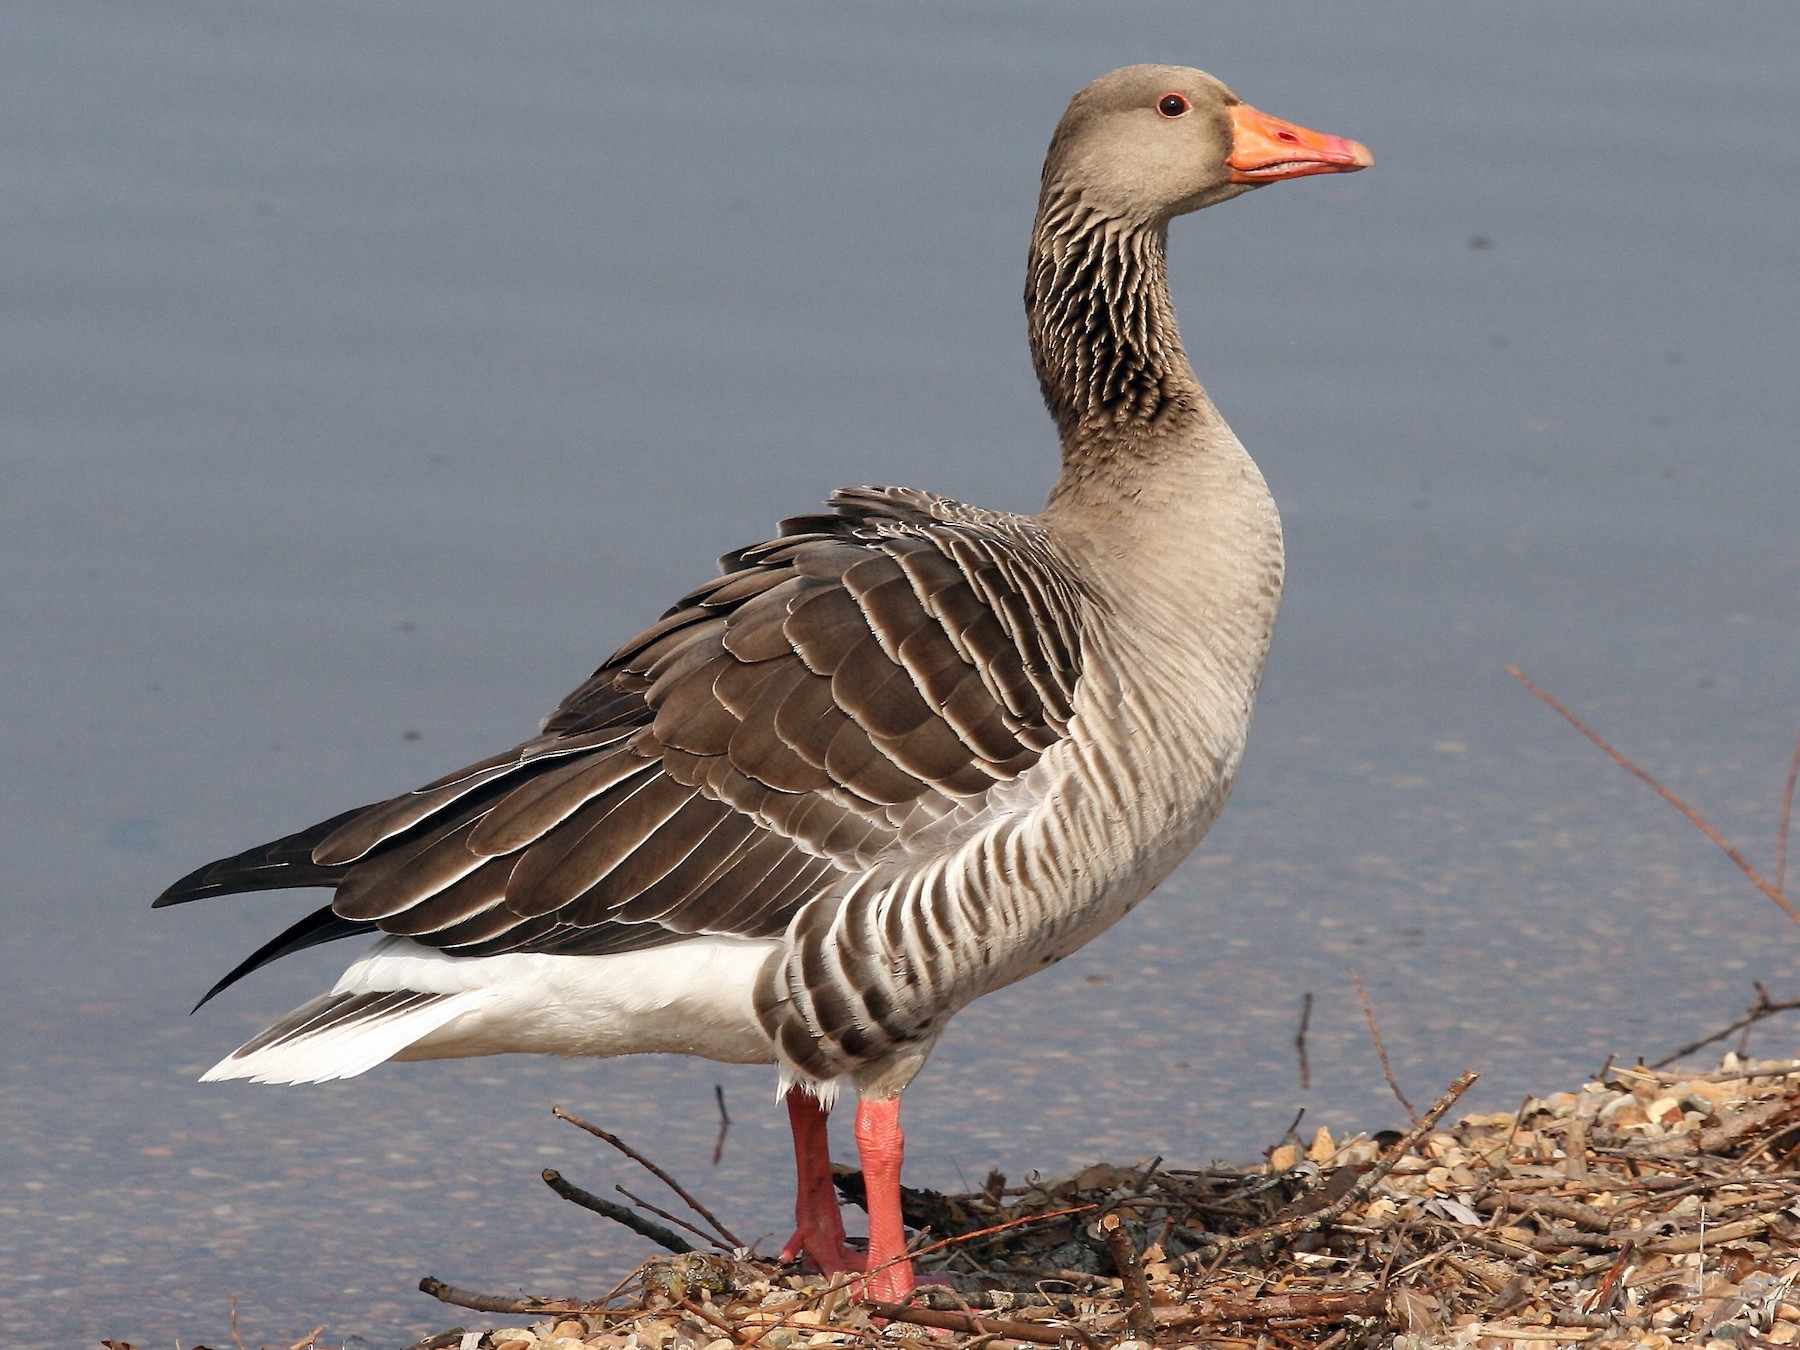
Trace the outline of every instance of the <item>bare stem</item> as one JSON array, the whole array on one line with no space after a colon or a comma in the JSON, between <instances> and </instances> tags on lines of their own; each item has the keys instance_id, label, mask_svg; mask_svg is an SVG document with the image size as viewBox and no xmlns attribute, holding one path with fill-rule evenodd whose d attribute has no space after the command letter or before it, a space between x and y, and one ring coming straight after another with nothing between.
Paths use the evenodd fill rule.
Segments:
<instances>
[{"instance_id":1,"label":"bare stem","mask_svg":"<svg viewBox=\"0 0 1800 1350\"><path fill-rule=\"evenodd\" d=\"M485 1312L542 1314L565 1313L581 1313L599 1310L600 1305L579 1303L565 1300L548 1300L525 1296L514 1297L489 1295L463 1290L427 1275L418 1282L420 1291L442 1302Z\"/></svg>"},{"instance_id":2,"label":"bare stem","mask_svg":"<svg viewBox=\"0 0 1800 1350\"><path fill-rule=\"evenodd\" d=\"M1746 1031L1758 1022L1782 1012L1800 1009L1800 999L1776 1002L1769 999L1766 990L1758 984L1758 997L1743 1016L1718 1031L1684 1046L1650 1065L1651 1068L1663 1068L1706 1046L1725 1040L1738 1031Z\"/></svg>"},{"instance_id":3,"label":"bare stem","mask_svg":"<svg viewBox=\"0 0 1800 1350\"><path fill-rule=\"evenodd\" d=\"M1526 686L1532 693L1584 735L1621 767L1647 785L1682 814L1731 859L1758 890L1775 903L1796 923L1800 923L1800 910L1784 894L1779 884L1772 884L1760 875L1744 856L1695 810L1653 776L1630 760L1516 667L1508 666L1505 670Z\"/></svg>"},{"instance_id":4,"label":"bare stem","mask_svg":"<svg viewBox=\"0 0 1800 1350\"><path fill-rule=\"evenodd\" d=\"M1785 786L1777 833L1774 886L1785 895L1785 876L1789 830L1792 818L1797 783L1800 779L1800 737L1797 738Z\"/></svg>"},{"instance_id":5,"label":"bare stem","mask_svg":"<svg viewBox=\"0 0 1800 1350\"><path fill-rule=\"evenodd\" d=\"M618 1136L581 1118L558 1105L551 1108L554 1115L607 1142L658 1178L698 1215L713 1227L715 1232L734 1249L747 1246L666 1171L630 1146Z\"/></svg>"},{"instance_id":6,"label":"bare stem","mask_svg":"<svg viewBox=\"0 0 1800 1350\"><path fill-rule=\"evenodd\" d=\"M1127 1304L1127 1325L1136 1338L1154 1342L1156 1327L1147 1280L1137 1248L1116 1211L1103 1216L1099 1225L1113 1263L1122 1281Z\"/></svg>"},{"instance_id":7,"label":"bare stem","mask_svg":"<svg viewBox=\"0 0 1800 1350\"><path fill-rule=\"evenodd\" d=\"M1300 1085L1303 1090L1310 1090L1310 1072L1306 1041L1314 999L1311 990L1304 992L1298 1029L1295 1038L1299 1069Z\"/></svg>"},{"instance_id":8,"label":"bare stem","mask_svg":"<svg viewBox=\"0 0 1800 1350\"><path fill-rule=\"evenodd\" d=\"M1411 1122L1416 1126L1420 1119L1413 1105L1398 1086L1380 1035L1370 1000L1359 972L1353 969L1352 975L1365 1017L1384 1076L1392 1092L1406 1111Z\"/></svg>"},{"instance_id":9,"label":"bare stem","mask_svg":"<svg viewBox=\"0 0 1800 1350\"><path fill-rule=\"evenodd\" d=\"M635 1211L595 1195L569 1182L554 1169L544 1169L541 1175L545 1183L562 1198L619 1223L673 1253L682 1254L695 1250L692 1245L675 1233L639 1215Z\"/></svg>"},{"instance_id":10,"label":"bare stem","mask_svg":"<svg viewBox=\"0 0 1800 1350\"><path fill-rule=\"evenodd\" d=\"M732 1250L722 1240L683 1218L644 1199L621 1185L615 1185L614 1189L632 1203L681 1229L694 1235L710 1245L728 1254Z\"/></svg>"},{"instance_id":11,"label":"bare stem","mask_svg":"<svg viewBox=\"0 0 1800 1350\"><path fill-rule=\"evenodd\" d=\"M722 1159L727 1137L731 1124L731 1119L727 1110L722 1084L715 1084L714 1091L720 1122L711 1158L711 1165L717 1167Z\"/></svg>"}]
</instances>

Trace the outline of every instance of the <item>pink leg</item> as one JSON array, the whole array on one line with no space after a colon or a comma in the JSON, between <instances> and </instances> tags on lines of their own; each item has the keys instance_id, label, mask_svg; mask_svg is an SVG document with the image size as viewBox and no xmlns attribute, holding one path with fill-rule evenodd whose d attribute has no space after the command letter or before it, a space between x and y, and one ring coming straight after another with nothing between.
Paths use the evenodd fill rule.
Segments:
<instances>
[{"instance_id":1,"label":"pink leg","mask_svg":"<svg viewBox=\"0 0 1800 1350\"><path fill-rule=\"evenodd\" d=\"M830 1168L826 1111L811 1094L797 1087L785 1096L794 1140L797 1177L796 1200L796 1230L778 1256L783 1263L799 1260L804 1254L823 1275L864 1269L864 1256L846 1247L843 1223Z\"/></svg>"},{"instance_id":2,"label":"pink leg","mask_svg":"<svg viewBox=\"0 0 1800 1350\"><path fill-rule=\"evenodd\" d=\"M911 1263L906 1254L904 1227L901 1219L899 1181L905 1140L899 1123L899 1098L895 1098L860 1101L856 1112L855 1129L865 1187L869 1226L867 1269L871 1272L865 1283L864 1297L894 1303L905 1302L917 1285Z\"/></svg>"}]
</instances>

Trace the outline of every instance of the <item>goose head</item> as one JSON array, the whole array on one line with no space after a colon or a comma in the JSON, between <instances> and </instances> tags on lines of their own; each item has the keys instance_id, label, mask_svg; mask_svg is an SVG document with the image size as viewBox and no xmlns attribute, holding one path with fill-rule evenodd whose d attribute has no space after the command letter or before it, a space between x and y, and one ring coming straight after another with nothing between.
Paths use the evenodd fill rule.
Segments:
<instances>
[{"instance_id":1,"label":"goose head","mask_svg":"<svg viewBox=\"0 0 1800 1350\"><path fill-rule=\"evenodd\" d=\"M1088 208L1135 226L1156 228L1174 217L1218 203L1271 182L1317 174L1352 172L1373 165L1373 155L1359 142L1315 132L1261 112L1240 100L1224 83L1197 69L1164 65L1134 65L1103 75L1074 96L1059 124L1045 162L1043 184L1046 196L1077 195Z\"/></svg>"}]
</instances>

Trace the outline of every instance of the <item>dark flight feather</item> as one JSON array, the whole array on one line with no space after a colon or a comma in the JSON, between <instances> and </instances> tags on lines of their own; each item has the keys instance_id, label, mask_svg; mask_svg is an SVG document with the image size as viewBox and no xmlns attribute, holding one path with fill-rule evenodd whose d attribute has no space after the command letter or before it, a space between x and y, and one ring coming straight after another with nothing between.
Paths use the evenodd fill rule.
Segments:
<instances>
[{"instance_id":1,"label":"dark flight feather","mask_svg":"<svg viewBox=\"0 0 1800 1350\"><path fill-rule=\"evenodd\" d=\"M868 488L837 493L831 513L785 520L779 537L725 555L725 575L695 589L612 656L547 718L539 737L417 790L191 872L156 901L160 906L229 892L318 885L337 888L333 906L310 915L239 964L207 997L287 952L361 932L393 932L459 956L521 951L585 954L638 950L697 933L777 935L804 904L842 889L877 859L901 858L919 833L978 828L985 793L1024 772L1064 734L1080 675L1082 618L1092 599L1074 591L1034 525L907 489Z\"/></svg>"}]
</instances>

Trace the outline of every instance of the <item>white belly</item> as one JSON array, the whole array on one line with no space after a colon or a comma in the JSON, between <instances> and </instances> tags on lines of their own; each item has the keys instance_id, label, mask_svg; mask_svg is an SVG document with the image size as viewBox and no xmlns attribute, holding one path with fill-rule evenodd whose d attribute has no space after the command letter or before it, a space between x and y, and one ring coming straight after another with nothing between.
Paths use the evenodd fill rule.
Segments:
<instances>
[{"instance_id":1,"label":"white belly","mask_svg":"<svg viewBox=\"0 0 1800 1350\"><path fill-rule=\"evenodd\" d=\"M521 1052L597 1057L666 1051L737 1063L772 1063L774 1054L754 1015L752 998L757 971L780 944L773 941L697 936L644 951L598 956L516 954L471 958L452 958L405 939L389 938L345 973L334 992L398 989L457 994L458 1013L393 1056L406 1061Z\"/></svg>"}]
</instances>

